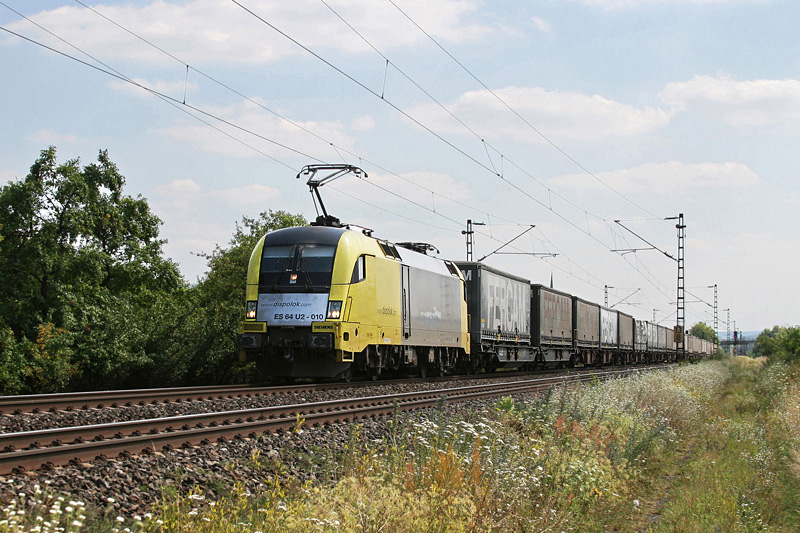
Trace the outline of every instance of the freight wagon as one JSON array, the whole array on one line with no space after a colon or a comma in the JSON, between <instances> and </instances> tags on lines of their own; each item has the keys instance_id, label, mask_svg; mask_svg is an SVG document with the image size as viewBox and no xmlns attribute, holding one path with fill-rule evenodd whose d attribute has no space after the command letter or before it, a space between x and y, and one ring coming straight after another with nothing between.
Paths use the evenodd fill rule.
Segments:
<instances>
[{"instance_id":1,"label":"freight wagon","mask_svg":"<svg viewBox=\"0 0 800 533\"><path fill-rule=\"evenodd\" d=\"M537 351L532 347L531 322L531 289L529 280L498 270L477 262L458 262L453 262L460 270L465 281L467 306L470 319L469 329L471 334L470 357L474 367L491 369L532 367L536 361Z\"/></svg>"},{"instance_id":2,"label":"freight wagon","mask_svg":"<svg viewBox=\"0 0 800 533\"><path fill-rule=\"evenodd\" d=\"M533 345L538 348L537 363L546 364L567 364L574 367L578 359L573 342L573 304L571 295L539 284L533 284L531 288L531 304L533 324L531 328Z\"/></svg>"}]
</instances>

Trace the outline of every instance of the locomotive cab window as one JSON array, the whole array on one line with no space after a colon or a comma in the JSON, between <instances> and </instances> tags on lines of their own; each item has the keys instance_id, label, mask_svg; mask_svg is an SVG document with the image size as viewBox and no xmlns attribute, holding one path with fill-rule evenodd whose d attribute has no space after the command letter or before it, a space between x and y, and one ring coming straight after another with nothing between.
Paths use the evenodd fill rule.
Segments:
<instances>
[{"instance_id":1,"label":"locomotive cab window","mask_svg":"<svg viewBox=\"0 0 800 533\"><path fill-rule=\"evenodd\" d=\"M304 244L300 250L300 259L304 268L309 272L319 273L322 272L331 272L333 267L333 262L335 247L329 246L310 244Z\"/></svg>"},{"instance_id":2,"label":"locomotive cab window","mask_svg":"<svg viewBox=\"0 0 800 533\"><path fill-rule=\"evenodd\" d=\"M362 255L358 257L355 263L351 279L351 283L353 284L357 283L366 279L366 255Z\"/></svg>"},{"instance_id":3,"label":"locomotive cab window","mask_svg":"<svg viewBox=\"0 0 800 533\"><path fill-rule=\"evenodd\" d=\"M288 271L291 267L292 251L293 246L273 246L267 247L265 246L263 250L261 268L262 273L268 272L272 273Z\"/></svg>"},{"instance_id":4,"label":"locomotive cab window","mask_svg":"<svg viewBox=\"0 0 800 533\"><path fill-rule=\"evenodd\" d=\"M264 246L261 263L261 269L259 283L261 292L294 292L298 290L305 292L319 292L329 289L331 279L336 248L335 246L312 243L270 246Z\"/></svg>"}]
</instances>

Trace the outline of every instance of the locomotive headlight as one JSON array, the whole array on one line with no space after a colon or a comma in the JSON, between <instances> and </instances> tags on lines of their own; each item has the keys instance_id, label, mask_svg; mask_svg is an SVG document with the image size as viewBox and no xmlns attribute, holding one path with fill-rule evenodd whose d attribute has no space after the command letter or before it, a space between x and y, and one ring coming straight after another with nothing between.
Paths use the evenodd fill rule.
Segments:
<instances>
[{"instance_id":1,"label":"locomotive headlight","mask_svg":"<svg viewBox=\"0 0 800 533\"><path fill-rule=\"evenodd\" d=\"M246 319L250 319L252 320L256 319L256 315L257 303L256 301L246 301Z\"/></svg>"},{"instance_id":2,"label":"locomotive headlight","mask_svg":"<svg viewBox=\"0 0 800 533\"><path fill-rule=\"evenodd\" d=\"M341 315L342 301L329 301L327 313L327 319L339 319Z\"/></svg>"}]
</instances>

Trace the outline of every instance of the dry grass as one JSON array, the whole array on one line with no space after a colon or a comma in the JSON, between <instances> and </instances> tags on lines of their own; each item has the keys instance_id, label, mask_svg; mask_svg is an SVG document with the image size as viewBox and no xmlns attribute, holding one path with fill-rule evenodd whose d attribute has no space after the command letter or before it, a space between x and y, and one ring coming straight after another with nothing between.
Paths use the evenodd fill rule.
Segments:
<instances>
[{"instance_id":1,"label":"dry grass","mask_svg":"<svg viewBox=\"0 0 800 533\"><path fill-rule=\"evenodd\" d=\"M335 483L317 486L300 486L273 482L272 489L259 494L248 494L238 487L220 501L208 502L197 495L169 500L149 518L136 523L98 524L96 530L244 532L313 531L415 532L528 531L594 531L651 529L664 531L757 530L786 528L789 523L779 491L790 499L795 495L780 473L790 454L794 480L800 479L800 384L787 372L744 359L684 366L628 378L567 389L555 389L537 402L504 397L495 407L454 420L438 409L424 420L408 424L399 417L390 422L390 435L380 443L362 440L357 427L336 471L343 472ZM773 445L781 442L792 453L783 456Z\"/></svg>"}]
</instances>

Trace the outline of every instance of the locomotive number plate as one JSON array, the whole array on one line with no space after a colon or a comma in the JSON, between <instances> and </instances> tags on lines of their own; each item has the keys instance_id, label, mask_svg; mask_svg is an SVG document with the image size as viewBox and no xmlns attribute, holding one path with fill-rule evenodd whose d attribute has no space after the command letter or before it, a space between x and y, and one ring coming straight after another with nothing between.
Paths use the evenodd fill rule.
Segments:
<instances>
[{"instance_id":1,"label":"locomotive number plate","mask_svg":"<svg viewBox=\"0 0 800 533\"><path fill-rule=\"evenodd\" d=\"M328 298L328 294L295 294L277 293L275 294L260 294L258 299L257 320L267 322L269 327L282 326L310 326L313 321L324 321Z\"/></svg>"}]
</instances>

